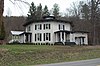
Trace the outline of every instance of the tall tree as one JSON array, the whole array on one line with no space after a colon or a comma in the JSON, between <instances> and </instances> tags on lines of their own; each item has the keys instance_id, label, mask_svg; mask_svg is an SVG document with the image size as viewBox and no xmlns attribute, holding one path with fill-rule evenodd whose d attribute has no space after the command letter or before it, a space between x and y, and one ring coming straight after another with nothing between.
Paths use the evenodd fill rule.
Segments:
<instances>
[{"instance_id":1,"label":"tall tree","mask_svg":"<svg viewBox=\"0 0 100 66\"><path fill-rule=\"evenodd\" d=\"M42 7L41 2L38 7L37 5L36 11L36 15L37 19L41 19L42 15Z\"/></svg>"},{"instance_id":2,"label":"tall tree","mask_svg":"<svg viewBox=\"0 0 100 66\"><path fill-rule=\"evenodd\" d=\"M4 40L5 38L5 32L4 28L3 17L4 5L4 0L0 0L0 40Z\"/></svg>"},{"instance_id":3,"label":"tall tree","mask_svg":"<svg viewBox=\"0 0 100 66\"><path fill-rule=\"evenodd\" d=\"M82 5L82 11L81 9L82 14L82 18L86 19L84 20L89 20L90 16L90 9L88 5L87 4L83 4L85 5Z\"/></svg>"},{"instance_id":4,"label":"tall tree","mask_svg":"<svg viewBox=\"0 0 100 66\"><path fill-rule=\"evenodd\" d=\"M42 16L50 16L50 15L47 5L44 6L46 7L44 7Z\"/></svg>"},{"instance_id":5,"label":"tall tree","mask_svg":"<svg viewBox=\"0 0 100 66\"><path fill-rule=\"evenodd\" d=\"M28 15L27 13L28 17L27 20L34 19L36 19L36 7L34 3L35 2L32 2L29 10Z\"/></svg>"},{"instance_id":6,"label":"tall tree","mask_svg":"<svg viewBox=\"0 0 100 66\"><path fill-rule=\"evenodd\" d=\"M60 15L59 8L58 4L55 3L53 6L53 14L55 17L59 17Z\"/></svg>"},{"instance_id":7,"label":"tall tree","mask_svg":"<svg viewBox=\"0 0 100 66\"><path fill-rule=\"evenodd\" d=\"M100 0L91 0L91 22L93 25L93 37L94 35L93 40L93 44L97 44L96 41L97 43L96 36L96 28L97 18L98 10L100 9L98 9L100 2Z\"/></svg>"}]
</instances>

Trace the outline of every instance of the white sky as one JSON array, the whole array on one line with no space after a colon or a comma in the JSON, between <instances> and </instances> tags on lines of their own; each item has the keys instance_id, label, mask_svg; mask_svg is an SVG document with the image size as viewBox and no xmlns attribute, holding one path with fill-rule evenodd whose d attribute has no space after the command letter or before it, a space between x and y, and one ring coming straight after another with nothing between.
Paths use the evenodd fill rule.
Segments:
<instances>
[{"instance_id":1,"label":"white sky","mask_svg":"<svg viewBox=\"0 0 100 66\"><path fill-rule=\"evenodd\" d=\"M4 8L4 17L5 15L8 15L8 16L26 16L28 12L29 9L29 5L26 4L18 1L18 0L17 1L11 0L11 1L10 0L5 0L4 4L5 3L5 5L4 6L5 8ZM31 4L31 2L34 2L37 7L38 4L41 3L43 7L43 9L45 5L47 5L49 9L49 10L52 9L53 5L56 3L59 5L60 8L60 12L64 13L66 11L66 8L69 8L72 3L72 2L78 2L83 0L22 0L22 1L28 2L29 4ZM13 3L16 3L15 5ZM11 2L11 1L13 1ZM12 2L14 2L12 3ZM18 6L19 5L19 6Z\"/></svg>"}]
</instances>

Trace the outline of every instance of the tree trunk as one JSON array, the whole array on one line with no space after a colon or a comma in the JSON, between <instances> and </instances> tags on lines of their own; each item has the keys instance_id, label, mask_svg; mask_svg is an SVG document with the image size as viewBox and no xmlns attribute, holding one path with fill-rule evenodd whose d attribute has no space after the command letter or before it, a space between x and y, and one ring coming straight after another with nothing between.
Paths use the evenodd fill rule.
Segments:
<instances>
[{"instance_id":1,"label":"tree trunk","mask_svg":"<svg viewBox=\"0 0 100 66\"><path fill-rule=\"evenodd\" d=\"M4 0L0 0L0 29L3 22L3 17L4 5ZM1 32L1 28L0 30Z\"/></svg>"},{"instance_id":2,"label":"tree trunk","mask_svg":"<svg viewBox=\"0 0 100 66\"><path fill-rule=\"evenodd\" d=\"M4 0L0 0L0 35L1 37L2 28L1 28L3 24L3 17L4 5ZM2 42L2 40L0 40L1 42ZM1 44L2 44L2 43L1 43Z\"/></svg>"}]
</instances>

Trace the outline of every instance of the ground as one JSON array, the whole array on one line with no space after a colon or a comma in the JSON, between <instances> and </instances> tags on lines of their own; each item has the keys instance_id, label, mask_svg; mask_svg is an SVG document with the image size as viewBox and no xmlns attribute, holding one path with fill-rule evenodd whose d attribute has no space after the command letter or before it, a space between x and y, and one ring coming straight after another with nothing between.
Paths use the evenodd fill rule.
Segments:
<instances>
[{"instance_id":1,"label":"ground","mask_svg":"<svg viewBox=\"0 0 100 66\"><path fill-rule=\"evenodd\" d=\"M65 62L70 61L83 60L87 59L100 58L100 46L57 46L41 45L43 46L37 45L0 45L0 66L26 66L30 65L45 64L52 63Z\"/></svg>"}]
</instances>

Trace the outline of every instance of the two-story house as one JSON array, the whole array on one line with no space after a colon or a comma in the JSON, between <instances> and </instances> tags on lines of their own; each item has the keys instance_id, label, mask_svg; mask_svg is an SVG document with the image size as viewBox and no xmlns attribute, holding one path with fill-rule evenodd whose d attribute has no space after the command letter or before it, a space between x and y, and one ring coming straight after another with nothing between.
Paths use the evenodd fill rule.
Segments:
<instances>
[{"instance_id":1,"label":"two-story house","mask_svg":"<svg viewBox=\"0 0 100 66\"><path fill-rule=\"evenodd\" d=\"M43 17L43 19L37 20L33 20L26 23L24 25L26 29L26 30L25 32L21 34L21 38L20 39L21 43L28 43L26 42L31 43L52 43L54 44L56 42L64 42L62 43L69 42L75 42L77 44L88 44L88 33L83 31L72 31L72 22L63 20L56 19L54 16L45 16L47 17Z\"/></svg>"}]
</instances>

